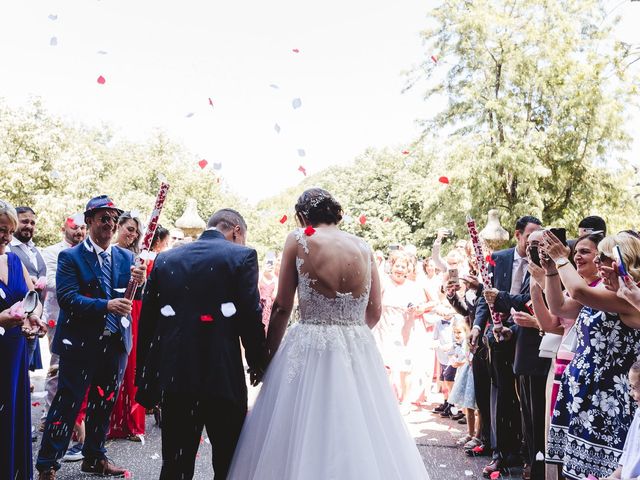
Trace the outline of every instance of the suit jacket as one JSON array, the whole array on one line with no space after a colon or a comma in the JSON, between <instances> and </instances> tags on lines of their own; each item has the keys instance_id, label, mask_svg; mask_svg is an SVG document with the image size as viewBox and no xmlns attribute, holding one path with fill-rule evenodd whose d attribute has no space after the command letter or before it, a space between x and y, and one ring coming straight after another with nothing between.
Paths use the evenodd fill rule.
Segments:
<instances>
[{"instance_id":1,"label":"suit jacket","mask_svg":"<svg viewBox=\"0 0 640 480\"><path fill-rule=\"evenodd\" d=\"M228 399L245 409L247 405L247 390L240 345L241 338L248 365L253 368L264 368L266 359L266 345L258 285L258 264L255 250L227 241L219 231L207 230L195 242L161 253L156 259L145 290L138 332L137 357L137 399L143 406L150 407L158 403L162 392L194 394ZM223 312L223 304L236 310Z\"/></svg>"},{"instance_id":2,"label":"suit jacket","mask_svg":"<svg viewBox=\"0 0 640 480\"><path fill-rule=\"evenodd\" d=\"M495 310L501 313L510 313L511 309L528 312L526 305L530 300L530 277L528 273L525 275L520 292L514 296L510 294L514 256L515 248L495 252L492 256L496 267L489 266L489 270L493 273L492 279L494 287L500 290L494 305ZM515 341L515 354L513 370L516 375L546 375L550 364L550 359L539 358L539 347L541 338L537 329L520 327L508 319L505 323L514 333L511 341ZM478 303L474 324L485 330L489 317L489 310L486 301L483 296ZM494 342L492 330L488 329L487 333L490 343Z\"/></svg>"},{"instance_id":3,"label":"suit jacket","mask_svg":"<svg viewBox=\"0 0 640 480\"><path fill-rule=\"evenodd\" d=\"M62 357L74 358L89 361L97 361L102 347L100 341L106 326L107 305L108 299L101 280L102 273L98 257L91 243L87 239L74 247L59 252L56 276L56 292L60 310L56 331L52 345L52 351ZM112 275L111 283L112 287L111 298L122 298L130 279L130 268L134 263L134 257L132 253L113 244L111 253ZM132 345L131 325L125 327L119 322L120 333L123 341L123 350L129 353Z\"/></svg>"},{"instance_id":4,"label":"suit jacket","mask_svg":"<svg viewBox=\"0 0 640 480\"><path fill-rule=\"evenodd\" d=\"M26 268L29 276L33 277L38 278L46 276L47 272L46 264L40 252L36 249L35 253L37 262L37 268L33 265L26 253L20 248L17 247L10 250L14 253L19 257L22 263ZM44 290L39 293L40 302L44 301Z\"/></svg>"}]
</instances>

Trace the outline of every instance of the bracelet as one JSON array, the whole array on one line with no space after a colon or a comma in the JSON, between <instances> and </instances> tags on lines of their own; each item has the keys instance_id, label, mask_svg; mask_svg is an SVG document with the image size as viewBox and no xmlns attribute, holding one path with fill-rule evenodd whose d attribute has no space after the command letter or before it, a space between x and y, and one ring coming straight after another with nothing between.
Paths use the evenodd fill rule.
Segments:
<instances>
[{"instance_id":1,"label":"bracelet","mask_svg":"<svg viewBox=\"0 0 640 480\"><path fill-rule=\"evenodd\" d=\"M546 272L545 277L551 277L559 275L559 274L557 271L553 273L547 273Z\"/></svg>"}]
</instances>

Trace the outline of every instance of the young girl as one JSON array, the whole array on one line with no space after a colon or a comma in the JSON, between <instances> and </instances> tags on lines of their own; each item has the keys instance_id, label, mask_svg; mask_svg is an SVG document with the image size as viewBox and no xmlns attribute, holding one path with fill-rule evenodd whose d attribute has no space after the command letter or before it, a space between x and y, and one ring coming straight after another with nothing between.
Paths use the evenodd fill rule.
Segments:
<instances>
[{"instance_id":1,"label":"young girl","mask_svg":"<svg viewBox=\"0 0 640 480\"><path fill-rule=\"evenodd\" d=\"M622 455L619 460L619 466L610 476L601 480L640 480L640 408L636 408L634 419L628 431ZM640 406L640 359L632 365L629 375L630 394L635 402Z\"/></svg>"},{"instance_id":2,"label":"young girl","mask_svg":"<svg viewBox=\"0 0 640 480\"><path fill-rule=\"evenodd\" d=\"M465 445L473 442L475 447L481 444L479 439L480 433L480 422L475 422L475 408L476 410L474 383L471 362L472 355L468 348L468 344L467 339L470 335L470 331L466 322L461 319L454 324L454 336L456 343L456 358L451 360L453 365L457 366L457 370L454 383L449 396L449 402L459 408L465 410L467 422L468 434L458 440L458 445ZM478 427L476 430L476 423Z\"/></svg>"}]
</instances>

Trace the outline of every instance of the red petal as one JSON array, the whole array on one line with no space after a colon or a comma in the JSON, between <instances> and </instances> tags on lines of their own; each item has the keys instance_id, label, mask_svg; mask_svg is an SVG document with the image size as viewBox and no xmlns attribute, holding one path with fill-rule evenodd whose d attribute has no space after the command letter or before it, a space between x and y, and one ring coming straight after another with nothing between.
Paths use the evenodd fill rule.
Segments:
<instances>
[{"instance_id":1,"label":"red petal","mask_svg":"<svg viewBox=\"0 0 640 480\"><path fill-rule=\"evenodd\" d=\"M448 177L444 176L440 176L438 180L439 182L444 184L448 184L450 183Z\"/></svg>"},{"instance_id":2,"label":"red petal","mask_svg":"<svg viewBox=\"0 0 640 480\"><path fill-rule=\"evenodd\" d=\"M112 391L106 399L106 401L110 401L114 398L115 394L115 390L113 393Z\"/></svg>"},{"instance_id":3,"label":"red petal","mask_svg":"<svg viewBox=\"0 0 640 480\"><path fill-rule=\"evenodd\" d=\"M200 317L200 321L205 322L213 322L214 319L213 319L212 315L207 314L205 315L201 315Z\"/></svg>"},{"instance_id":4,"label":"red petal","mask_svg":"<svg viewBox=\"0 0 640 480\"><path fill-rule=\"evenodd\" d=\"M403 150L402 153L404 155L408 155L410 152L407 150Z\"/></svg>"},{"instance_id":5,"label":"red petal","mask_svg":"<svg viewBox=\"0 0 640 480\"><path fill-rule=\"evenodd\" d=\"M204 159L203 159L199 161L198 164L199 165L201 169L203 169L208 165L208 161Z\"/></svg>"},{"instance_id":6,"label":"red petal","mask_svg":"<svg viewBox=\"0 0 640 480\"><path fill-rule=\"evenodd\" d=\"M104 390L99 386L97 386L97 390L100 396L103 397L104 397Z\"/></svg>"},{"instance_id":7,"label":"red petal","mask_svg":"<svg viewBox=\"0 0 640 480\"><path fill-rule=\"evenodd\" d=\"M288 219L287 215L283 215L279 221L282 224L286 223Z\"/></svg>"},{"instance_id":8,"label":"red petal","mask_svg":"<svg viewBox=\"0 0 640 480\"><path fill-rule=\"evenodd\" d=\"M47 323L50 328L54 328L56 326L56 322L52 319L47 322Z\"/></svg>"},{"instance_id":9,"label":"red petal","mask_svg":"<svg viewBox=\"0 0 640 480\"><path fill-rule=\"evenodd\" d=\"M212 99L209 97L208 99L209 105L213 107L214 106L213 103Z\"/></svg>"},{"instance_id":10,"label":"red petal","mask_svg":"<svg viewBox=\"0 0 640 480\"><path fill-rule=\"evenodd\" d=\"M490 265L495 267L496 266L496 262L494 260L491 255L487 255L485 259Z\"/></svg>"},{"instance_id":11,"label":"red petal","mask_svg":"<svg viewBox=\"0 0 640 480\"><path fill-rule=\"evenodd\" d=\"M499 471L495 471L490 474L490 476L491 480L495 480L499 478L500 477L500 473Z\"/></svg>"},{"instance_id":12,"label":"red petal","mask_svg":"<svg viewBox=\"0 0 640 480\"><path fill-rule=\"evenodd\" d=\"M294 53L299 53L299 49L295 48L292 50Z\"/></svg>"},{"instance_id":13,"label":"red petal","mask_svg":"<svg viewBox=\"0 0 640 480\"><path fill-rule=\"evenodd\" d=\"M361 225L365 225L367 220L367 217L363 214L359 216L359 221Z\"/></svg>"},{"instance_id":14,"label":"red petal","mask_svg":"<svg viewBox=\"0 0 640 480\"><path fill-rule=\"evenodd\" d=\"M306 227L304 231L305 235L310 236L312 235L317 231L310 225Z\"/></svg>"},{"instance_id":15,"label":"red petal","mask_svg":"<svg viewBox=\"0 0 640 480\"><path fill-rule=\"evenodd\" d=\"M434 55L432 55L431 58L434 63L437 63L438 61L438 57Z\"/></svg>"},{"instance_id":16,"label":"red petal","mask_svg":"<svg viewBox=\"0 0 640 480\"><path fill-rule=\"evenodd\" d=\"M97 83L102 85L105 84L106 80L101 74L97 79Z\"/></svg>"},{"instance_id":17,"label":"red petal","mask_svg":"<svg viewBox=\"0 0 640 480\"><path fill-rule=\"evenodd\" d=\"M52 422L52 425L57 426L62 424L62 421L55 421L57 422Z\"/></svg>"},{"instance_id":18,"label":"red petal","mask_svg":"<svg viewBox=\"0 0 640 480\"><path fill-rule=\"evenodd\" d=\"M34 407L37 407L41 405L40 402L36 402L38 401L32 403L33 408Z\"/></svg>"},{"instance_id":19,"label":"red petal","mask_svg":"<svg viewBox=\"0 0 640 480\"><path fill-rule=\"evenodd\" d=\"M298 171L300 171L305 176L307 175L306 170L302 165L298 167Z\"/></svg>"}]
</instances>

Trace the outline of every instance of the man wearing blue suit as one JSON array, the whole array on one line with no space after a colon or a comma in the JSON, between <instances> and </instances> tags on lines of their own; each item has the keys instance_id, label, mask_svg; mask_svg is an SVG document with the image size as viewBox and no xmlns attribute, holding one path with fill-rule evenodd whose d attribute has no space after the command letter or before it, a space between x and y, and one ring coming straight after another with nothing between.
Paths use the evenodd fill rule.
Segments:
<instances>
[{"instance_id":1,"label":"man wearing blue suit","mask_svg":"<svg viewBox=\"0 0 640 480\"><path fill-rule=\"evenodd\" d=\"M88 234L85 241L60 253L56 278L56 292L60 308L56 332L52 345L52 351L60 356L58 390L49 411L36 465L40 480L54 480L60 465L58 461L64 455L71 437L73 425L84 398L89 389L86 423L86 434L83 452L82 472L111 477L123 477L127 471L116 466L107 459L104 445L109 424L109 419L122 380L132 343L130 323L131 301L121 298L132 276L141 284L145 281L145 267L135 267L133 253L110 244L122 210L116 208L112 200L104 194L90 200L84 213Z\"/></svg>"},{"instance_id":2,"label":"man wearing blue suit","mask_svg":"<svg viewBox=\"0 0 640 480\"><path fill-rule=\"evenodd\" d=\"M514 332L507 328L502 332L494 332L490 322L490 316L488 302L507 320L512 308L518 311L525 311L527 303L530 299L528 265L526 250L528 237L533 232L540 229L541 221L533 216L524 216L517 220L515 229L516 247L493 253L492 258L495 265L489 266L494 288L485 290L478 303L472 333L472 342L476 344L482 332L485 332L485 339L489 347L488 367L491 374L491 445L493 452L493 460L483 469L483 476L488 477L495 471L520 463L519 457L521 446L521 421L519 401L516 392L516 380L513 368L517 342L509 341Z\"/></svg>"}]
</instances>

